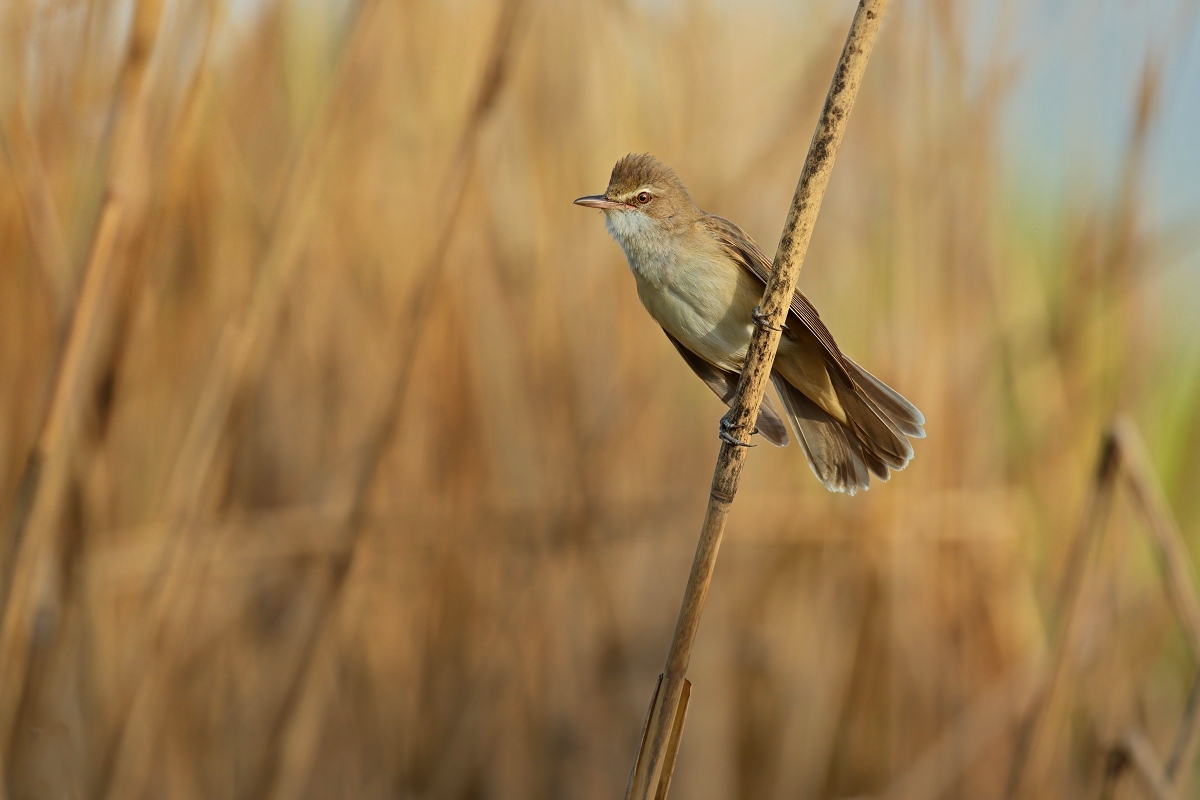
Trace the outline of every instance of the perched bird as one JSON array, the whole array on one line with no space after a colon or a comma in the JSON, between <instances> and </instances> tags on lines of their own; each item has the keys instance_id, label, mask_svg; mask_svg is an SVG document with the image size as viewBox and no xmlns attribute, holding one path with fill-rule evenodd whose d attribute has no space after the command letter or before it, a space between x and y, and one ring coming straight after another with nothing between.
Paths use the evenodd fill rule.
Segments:
<instances>
[{"instance_id":1,"label":"perched bird","mask_svg":"<svg viewBox=\"0 0 1200 800\"><path fill-rule=\"evenodd\" d=\"M623 249L635 279L640 300L690 367L727 405L732 402L755 324L755 313L773 264L747 234L732 222L698 209L675 172L648 154L631 154L616 162L605 194L578 198L575 204L604 211L608 231ZM924 438L924 417L913 404L843 354L810 301L799 290L794 294L773 366L772 379L812 471L830 491L851 493L869 488L871 474L886 482L890 471L903 469L914 455L909 438ZM789 440L785 425L769 397L764 397L755 431L776 446L786 446Z\"/></svg>"}]
</instances>

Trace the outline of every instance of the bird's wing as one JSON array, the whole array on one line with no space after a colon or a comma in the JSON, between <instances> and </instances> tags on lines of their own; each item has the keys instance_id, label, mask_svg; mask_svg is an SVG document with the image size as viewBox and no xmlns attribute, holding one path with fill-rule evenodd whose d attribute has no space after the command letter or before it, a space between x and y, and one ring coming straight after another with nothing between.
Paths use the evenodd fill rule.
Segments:
<instances>
[{"instance_id":1,"label":"bird's wing","mask_svg":"<svg viewBox=\"0 0 1200 800\"><path fill-rule=\"evenodd\" d=\"M831 490L852 492L869 484L869 472L886 481L888 469L901 470L914 455L907 437L924 437L924 417L911 403L860 367L842 353L814 307L802 293L796 291L791 299L788 323L802 326L823 352L823 361L845 419L839 421L849 430L840 431L830 427L838 423L830 409L781 376L774 379L813 470ZM773 264L738 226L720 217L706 216L701 220L718 238L731 256L766 285ZM795 336L800 332L793 329L788 335Z\"/></svg>"},{"instance_id":2,"label":"bird's wing","mask_svg":"<svg viewBox=\"0 0 1200 800\"><path fill-rule=\"evenodd\" d=\"M701 223L714 233L728 253L749 272L758 278L765 286L773 266L771 261L745 232L733 222L715 215L707 215L701 219ZM844 356L813 304L797 289L793 294L790 306L789 321L794 320L803 325L821 345L826 355L826 361L843 376L853 382L853 378Z\"/></svg>"},{"instance_id":3,"label":"bird's wing","mask_svg":"<svg viewBox=\"0 0 1200 800\"><path fill-rule=\"evenodd\" d=\"M739 377L737 373L727 371L715 366L691 351L664 329L665 333L679 353L696 374L727 406L731 404L736 393ZM787 446L789 439L787 428L781 417L768 396L764 394L756 426L760 434L771 444L782 447Z\"/></svg>"}]
</instances>

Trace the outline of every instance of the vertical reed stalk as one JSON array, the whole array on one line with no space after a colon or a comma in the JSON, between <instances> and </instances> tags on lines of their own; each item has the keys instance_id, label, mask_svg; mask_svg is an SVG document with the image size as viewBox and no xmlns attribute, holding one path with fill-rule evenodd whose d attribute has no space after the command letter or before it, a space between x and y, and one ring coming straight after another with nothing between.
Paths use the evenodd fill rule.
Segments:
<instances>
[{"instance_id":1,"label":"vertical reed stalk","mask_svg":"<svg viewBox=\"0 0 1200 800\"><path fill-rule=\"evenodd\" d=\"M760 308L762 320L753 335L735 397L726 420L740 444L723 443L715 467L706 514L665 668L654 694L638 754L631 773L626 797L632 800L665 799L677 753L690 687L686 674L705 599L710 584L726 520L738 488L750 438L767 385L781 333L842 137L888 0L860 0L829 89L790 208Z\"/></svg>"},{"instance_id":2,"label":"vertical reed stalk","mask_svg":"<svg viewBox=\"0 0 1200 800\"><path fill-rule=\"evenodd\" d=\"M260 787L255 796L281 800L305 796L311 770L317 759L328 692L321 659L331 652L347 594L347 581L359 559L370 490L395 435L422 334L426 327L423 319L433 304L433 293L455 235L466 198L481 132L490 118L508 76L517 37L516 27L524 0L505 0L496 22L489 57L443 186L441 222L436 248L424 268L410 304L411 312L399 321L399 365L390 386L386 403L368 433L354 475L353 498L343 526L347 549L333 558L328 593L287 690L286 700L272 729Z\"/></svg>"},{"instance_id":3,"label":"vertical reed stalk","mask_svg":"<svg viewBox=\"0 0 1200 800\"><path fill-rule=\"evenodd\" d=\"M1185 545L1135 426L1128 419L1118 418L1105 436L1079 529L1069 554L1055 612L1056 634L1049 679L1043 692L1033 703L1021 727L1009 776L1008 798L1035 796L1045 783L1049 745L1046 720L1064 677L1071 650L1072 625L1078 611L1090 555L1098 549L1119 483L1124 482L1149 526L1150 543L1159 561L1165 592L1195 656L1200 657L1200 600L1197 596L1196 580ZM1100 796L1109 797L1126 766L1136 766L1148 792L1159 798L1176 797L1175 780L1194 743L1200 682L1198 677L1191 689L1166 766L1162 766L1147 739L1135 730L1113 748Z\"/></svg>"},{"instance_id":4,"label":"vertical reed stalk","mask_svg":"<svg viewBox=\"0 0 1200 800\"><path fill-rule=\"evenodd\" d=\"M118 98L120 111L114 135L114 161L87 261L79 297L74 309L49 408L33 453L29 459L29 513L13 530L11 575L0 621L0 768L11 752L31 674L36 674L37 662L54 640L61 611L62 520L72 483L85 414L93 401L106 359L110 358L128 260L125 247L142 222L146 206L145 129L149 90L148 67L159 36L162 7L160 0L140 0L134 14L133 27L122 69Z\"/></svg>"},{"instance_id":5,"label":"vertical reed stalk","mask_svg":"<svg viewBox=\"0 0 1200 800\"><path fill-rule=\"evenodd\" d=\"M1109 755L1109 764L1106 770L1099 795L1100 800L1110 800L1115 796L1119 778L1130 766L1134 769L1141 785L1147 795L1155 800L1177 800L1180 796L1146 736L1142 731L1134 729L1127 732Z\"/></svg>"},{"instance_id":6,"label":"vertical reed stalk","mask_svg":"<svg viewBox=\"0 0 1200 800\"><path fill-rule=\"evenodd\" d=\"M167 539L144 603L144 637L134 644L152 665L127 707L115 741L105 796L126 797L143 790L153 763L153 715L159 704L178 649L170 622L191 613L183 601L190 597L189 569L213 543L204 541L195 526L226 422L237 398L258 380L269 353L269 345L318 208L319 180L328 149L329 133L349 104L349 83L372 27L377 0L362 0L353 13L353 22L322 109L294 157L247 308L223 329L166 488L163 515L169 524Z\"/></svg>"},{"instance_id":7,"label":"vertical reed stalk","mask_svg":"<svg viewBox=\"0 0 1200 800\"><path fill-rule=\"evenodd\" d=\"M10 87L12 93L0 115L0 145L16 181L31 244L46 285L52 297L57 326L60 330L68 326L75 299L75 279L66 239L37 141L33 131L21 84Z\"/></svg>"},{"instance_id":8,"label":"vertical reed stalk","mask_svg":"<svg viewBox=\"0 0 1200 800\"><path fill-rule=\"evenodd\" d=\"M1028 714L1019 727L1007 784L1006 797L1011 799L1029 796L1040 783L1040 774L1035 774L1041 762L1037 760L1044 743L1047 712L1063 680L1072 632L1072 624L1078 608L1089 558L1105 528L1114 495L1120 460L1119 440L1115 432L1110 431L1104 438L1079 525L1068 556L1054 611L1055 639L1046 687L1030 706Z\"/></svg>"},{"instance_id":9,"label":"vertical reed stalk","mask_svg":"<svg viewBox=\"0 0 1200 800\"><path fill-rule=\"evenodd\" d=\"M1123 474L1126 483L1149 527L1150 538L1161 569L1165 592L1192 650L1193 658L1200 660L1200 603L1195 572L1184 540L1161 485L1153 469L1144 443L1136 428L1129 420L1121 419L1115 427L1121 446ZM1200 705L1200 675L1193 680L1170 753L1162 770L1161 783L1173 791L1180 778L1180 768L1189 761L1195 742L1197 712Z\"/></svg>"}]
</instances>

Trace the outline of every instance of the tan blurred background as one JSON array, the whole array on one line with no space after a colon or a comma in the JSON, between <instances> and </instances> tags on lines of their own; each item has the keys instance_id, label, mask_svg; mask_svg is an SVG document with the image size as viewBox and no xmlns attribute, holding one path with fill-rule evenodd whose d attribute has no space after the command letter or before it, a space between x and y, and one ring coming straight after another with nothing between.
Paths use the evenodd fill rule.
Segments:
<instances>
[{"instance_id":1,"label":"tan blurred background","mask_svg":"<svg viewBox=\"0 0 1200 800\"><path fill-rule=\"evenodd\" d=\"M7 798L618 798L672 628L707 495L722 410L640 308L620 250L573 198L602 190L616 157L648 149L676 168L702 207L736 220L772 252L853 7L849 1L706 3L601 0L3 0L0 12L0 458L0 755ZM1195 146L1176 130L1200 96L1179 74L1196 66L1194 3L1019 4L894 0L872 59L800 282L845 349L925 411L928 434L909 469L855 499L825 493L796 448L752 450L692 662L693 696L672 798L1003 797L1054 638L1057 590L1105 428L1117 412L1137 424L1188 545L1200 531L1200 337ZM1106 538L1090 560L1062 679L1034 752L1033 790L1044 797L1097 798L1112 743L1134 728L1167 758L1197 664L1167 600L1142 518L1118 495ZM1046 94L1065 62L1078 79ZM1116 796L1143 797L1137 780L1123 780ZM1196 791L1188 758L1180 791Z\"/></svg>"}]
</instances>

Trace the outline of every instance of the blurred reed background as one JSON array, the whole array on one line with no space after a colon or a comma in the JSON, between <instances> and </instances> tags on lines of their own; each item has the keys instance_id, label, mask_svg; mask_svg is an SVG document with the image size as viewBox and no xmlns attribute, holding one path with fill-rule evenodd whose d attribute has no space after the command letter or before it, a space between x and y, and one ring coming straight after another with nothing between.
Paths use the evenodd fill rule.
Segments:
<instances>
[{"instance_id":1,"label":"blurred reed background","mask_svg":"<svg viewBox=\"0 0 1200 800\"><path fill-rule=\"evenodd\" d=\"M620 796L673 623L705 502L722 410L640 308L620 250L572 198L601 190L616 157L648 149L677 169L702 207L737 220L772 252L851 13L847 2L720 4L583 0L353 0L345 4L275 0L7 0L0 8L0 508L8 522L0 542L0 750L7 798L610 798ZM695 687L673 793L679 798L1001 797L1052 637L1055 596L1106 424L1119 411L1138 422L1184 534L1200 526L1200 360L1196 334L1163 312L1165 275L1197 241L1147 215L1146 159L1160 115L1168 39L1153 44L1126 110L1117 182L1064 191L1056 204L1015 191L1001 159L1008 95L1025 65L1003 45L1003 25L971 47L964 2L911 0L891 4L800 282L848 351L925 411L929 434L910 469L856 499L825 494L795 448L754 450L731 523L691 670ZM1133 725L1166 757L1196 668L1136 516L1119 496L1108 535L1090 566L1060 691L1033 754L1038 795L1095 798L1112 742Z\"/></svg>"}]
</instances>

